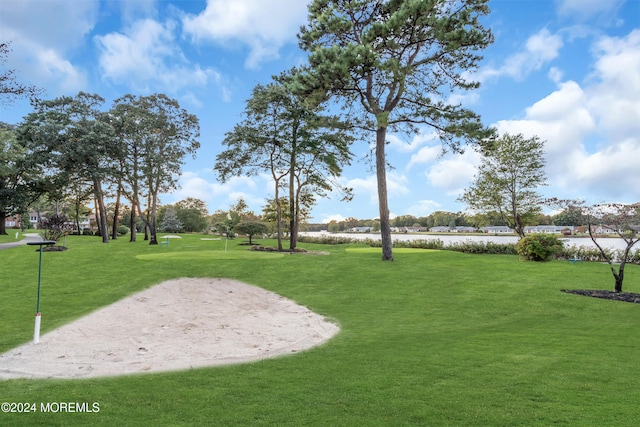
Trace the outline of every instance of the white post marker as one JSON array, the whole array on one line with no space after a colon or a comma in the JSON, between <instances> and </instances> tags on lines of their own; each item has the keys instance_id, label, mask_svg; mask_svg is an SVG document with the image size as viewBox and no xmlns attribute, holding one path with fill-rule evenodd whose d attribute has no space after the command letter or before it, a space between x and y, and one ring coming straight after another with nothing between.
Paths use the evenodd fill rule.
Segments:
<instances>
[{"instance_id":1,"label":"white post marker","mask_svg":"<svg viewBox=\"0 0 640 427\"><path fill-rule=\"evenodd\" d=\"M40 332L41 318L41 313L37 311L35 319L34 337L33 341L35 345L39 343Z\"/></svg>"},{"instance_id":2,"label":"white post marker","mask_svg":"<svg viewBox=\"0 0 640 427\"><path fill-rule=\"evenodd\" d=\"M40 241L36 242L27 242L28 245L39 246L39 250L40 254L39 259L38 284L37 297L37 307L35 319L34 336L34 344L38 344L40 335L41 316L40 307L41 283L42 259L43 246L48 245L53 245L57 242L53 241Z\"/></svg>"},{"instance_id":3,"label":"white post marker","mask_svg":"<svg viewBox=\"0 0 640 427\"><path fill-rule=\"evenodd\" d=\"M230 214L230 212L228 212L227 215L228 223L227 221L226 227L226 231L225 248L225 252L227 251L227 247L229 231L229 224L232 220L232 218Z\"/></svg>"}]
</instances>

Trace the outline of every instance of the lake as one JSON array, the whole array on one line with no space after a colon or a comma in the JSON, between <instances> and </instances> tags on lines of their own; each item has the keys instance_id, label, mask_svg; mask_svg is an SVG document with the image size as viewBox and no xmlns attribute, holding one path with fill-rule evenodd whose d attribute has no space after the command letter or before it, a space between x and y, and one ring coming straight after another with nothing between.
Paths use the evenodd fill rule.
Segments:
<instances>
[{"instance_id":1,"label":"lake","mask_svg":"<svg viewBox=\"0 0 640 427\"><path fill-rule=\"evenodd\" d=\"M468 235L452 233L450 234L412 234L392 233L392 239L400 241L425 240L439 239L446 245L453 243L460 243L468 241L475 242L512 243L517 243L518 239L516 236L474 235ZM300 235L315 237L328 236L343 237L362 240L368 239L377 240L381 239L380 234L376 233L338 233L316 232L301 232ZM561 237L566 247L577 246L581 246L589 248L595 248L595 246L589 237ZM620 249L626 249L626 244L622 238L602 238L597 241L603 248ZM638 249L635 246L632 250Z\"/></svg>"}]
</instances>

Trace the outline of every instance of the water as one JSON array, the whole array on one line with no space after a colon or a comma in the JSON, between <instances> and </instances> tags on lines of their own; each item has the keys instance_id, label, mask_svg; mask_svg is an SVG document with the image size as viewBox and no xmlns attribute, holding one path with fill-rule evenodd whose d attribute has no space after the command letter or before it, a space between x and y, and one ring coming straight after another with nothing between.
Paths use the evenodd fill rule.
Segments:
<instances>
[{"instance_id":1,"label":"water","mask_svg":"<svg viewBox=\"0 0 640 427\"><path fill-rule=\"evenodd\" d=\"M448 234L398 234L392 233L392 240L404 241L419 240L431 240L440 239L446 246L452 243L477 242L510 243L517 243L518 239L516 236L474 235L467 235L454 233ZM328 236L343 237L362 240L368 239L377 240L381 239L380 234L374 233L338 233L316 232L301 232L300 235L315 237ZM590 238L574 237L566 238L562 237L565 247L580 246L587 248L594 248L596 247ZM618 249L626 249L626 242L620 238L601 238L596 240L603 248ZM637 244L632 250L640 248L640 244Z\"/></svg>"}]
</instances>

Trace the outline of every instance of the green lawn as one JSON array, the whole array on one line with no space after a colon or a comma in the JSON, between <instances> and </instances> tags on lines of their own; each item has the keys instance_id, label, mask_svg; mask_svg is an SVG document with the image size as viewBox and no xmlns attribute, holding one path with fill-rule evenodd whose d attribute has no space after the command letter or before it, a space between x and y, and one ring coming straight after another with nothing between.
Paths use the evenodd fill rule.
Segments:
<instances>
[{"instance_id":1,"label":"green lawn","mask_svg":"<svg viewBox=\"0 0 640 427\"><path fill-rule=\"evenodd\" d=\"M0 425L122 425L383 426L419 425L440 426L512 426L516 425L635 426L640 420L636 405L640 400L640 380L633 370L640 357L640 305L589 298L560 292L564 288L613 289L613 278L606 265L595 263L573 264L564 262L530 263L511 256L470 255L447 251L399 250L393 263L380 261L380 252L360 245L327 246L303 244L306 249L331 252L327 255L289 255L249 252L234 239L225 253L223 241L202 241L198 235L171 240L169 247L150 247L143 241L131 245L125 237L105 245L93 237L67 237L68 252L43 253L42 301L43 333L132 293L167 279L182 277L228 277L260 286L292 299L338 322L341 333L323 346L291 356L247 364L170 373L87 380L14 380L0 382L0 402L99 402L99 413L0 414ZM38 255L31 246L0 251L0 353L32 339L36 298ZM625 281L625 291L640 292L640 266L629 265Z\"/></svg>"},{"instance_id":2,"label":"green lawn","mask_svg":"<svg viewBox=\"0 0 640 427\"><path fill-rule=\"evenodd\" d=\"M15 242L21 239L23 234L20 232L14 229L7 229L7 235L0 235L0 244L4 243L8 243ZM16 239L16 232L18 232L18 239ZM32 229L31 232L35 232Z\"/></svg>"}]
</instances>

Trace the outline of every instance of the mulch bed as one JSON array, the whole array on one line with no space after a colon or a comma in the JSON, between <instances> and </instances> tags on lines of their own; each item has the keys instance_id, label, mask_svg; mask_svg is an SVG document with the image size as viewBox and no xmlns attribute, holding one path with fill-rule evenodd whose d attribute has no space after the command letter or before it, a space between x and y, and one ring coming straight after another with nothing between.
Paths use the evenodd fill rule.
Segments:
<instances>
[{"instance_id":1,"label":"mulch bed","mask_svg":"<svg viewBox=\"0 0 640 427\"><path fill-rule=\"evenodd\" d=\"M602 290L568 290L564 289L560 291L567 293L580 295L597 298L620 301L634 303L640 303L640 294L636 293L624 292L618 292Z\"/></svg>"}]
</instances>

